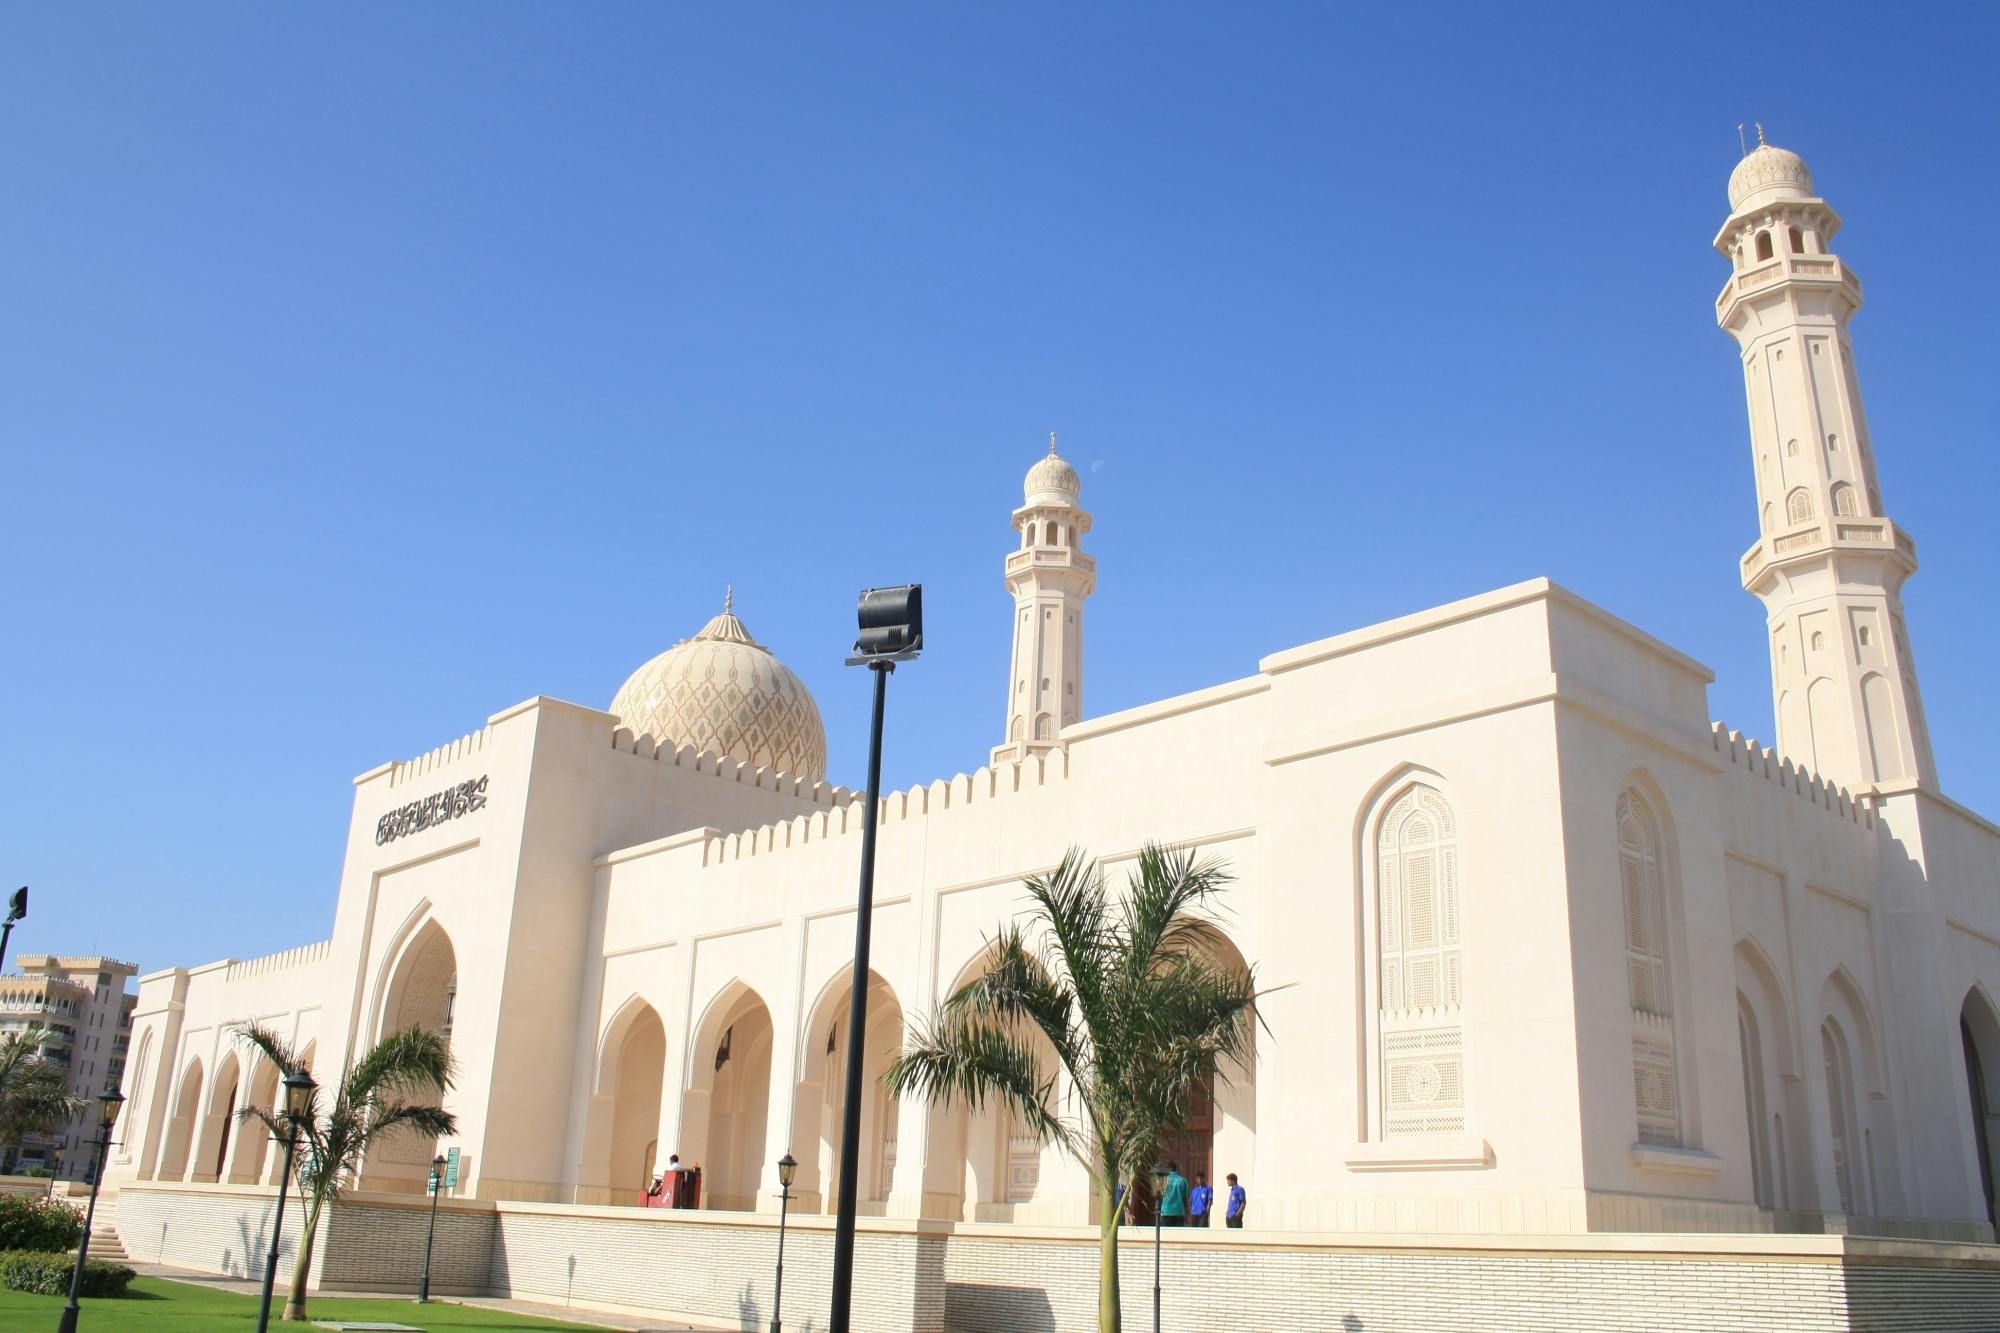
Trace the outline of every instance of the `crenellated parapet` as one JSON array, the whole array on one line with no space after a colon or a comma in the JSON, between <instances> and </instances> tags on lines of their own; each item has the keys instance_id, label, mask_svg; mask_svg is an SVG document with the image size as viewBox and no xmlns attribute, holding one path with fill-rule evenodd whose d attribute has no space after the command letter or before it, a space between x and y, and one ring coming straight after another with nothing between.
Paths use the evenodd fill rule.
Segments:
<instances>
[{"instance_id":1,"label":"crenellated parapet","mask_svg":"<svg viewBox=\"0 0 2000 1333\"><path fill-rule=\"evenodd\" d=\"M484 750L493 727L488 725L409 760L397 761L388 766L388 777L391 787L426 775Z\"/></svg>"},{"instance_id":2,"label":"crenellated parapet","mask_svg":"<svg viewBox=\"0 0 2000 1333\"><path fill-rule=\"evenodd\" d=\"M1720 722L1714 722L1711 729L1713 747L1732 767L1745 774L1791 792L1837 816L1864 828L1874 829L1875 817L1872 807L1856 798L1846 789Z\"/></svg>"},{"instance_id":3,"label":"crenellated parapet","mask_svg":"<svg viewBox=\"0 0 2000 1333\"><path fill-rule=\"evenodd\" d=\"M1056 750L1018 762L1005 762L883 795L876 814L882 826L969 810L1020 793L1037 790L1070 777L1070 760L1067 750ZM860 831L865 817L864 802L843 788L848 799L837 809L812 813L735 833L714 835L704 841L702 865L711 866L843 837Z\"/></svg>"},{"instance_id":4,"label":"crenellated parapet","mask_svg":"<svg viewBox=\"0 0 2000 1333\"><path fill-rule=\"evenodd\" d=\"M225 979L232 982L275 973L322 961L330 955L332 940L316 942L244 961L232 960L227 965Z\"/></svg>"}]
</instances>

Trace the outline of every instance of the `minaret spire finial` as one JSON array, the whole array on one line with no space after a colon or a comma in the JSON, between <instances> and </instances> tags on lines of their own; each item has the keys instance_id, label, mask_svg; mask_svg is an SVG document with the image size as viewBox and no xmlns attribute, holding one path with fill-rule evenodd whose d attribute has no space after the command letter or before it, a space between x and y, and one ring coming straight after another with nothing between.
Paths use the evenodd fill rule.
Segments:
<instances>
[{"instance_id":1,"label":"minaret spire finial","mask_svg":"<svg viewBox=\"0 0 2000 1333\"><path fill-rule=\"evenodd\" d=\"M733 583L726 584L725 599L725 606L724 615L733 614Z\"/></svg>"},{"instance_id":2,"label":"minaret spire finial","mask_svg":"<svg viewBox=\"0 0 2000 1333\"><path fill-rule=\"evenodd\" d=\"M1049 437L1049 457L1057 457L1056 436L1056 432L1052 430Z\"/></svg>"}]
</instances>

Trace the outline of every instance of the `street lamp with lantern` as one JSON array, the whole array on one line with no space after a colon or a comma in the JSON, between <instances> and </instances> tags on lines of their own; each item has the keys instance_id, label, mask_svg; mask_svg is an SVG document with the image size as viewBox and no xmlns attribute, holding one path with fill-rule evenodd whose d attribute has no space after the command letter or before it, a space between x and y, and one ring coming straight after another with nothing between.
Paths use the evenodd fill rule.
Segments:
<instances>
[{"instance_id":1,"label":"street lamp with lantern","mask_svg":"<svg viewBox=\"0 0 2000 1333\"><path fill-rule=\"evenodd\" d=\"M438 1201L442 1193L447 1163L446 1157L441 1154L435 1156L430 1165L429 1183L432 1200L421 1281L416 1303L428 1303L428 1298L433 1243L434 1239Z\"/></svg>"},{"instance_id":2,"label":"street lamp with lantern","mask_svg":"<svg viewBox=\"0 0 2000 1333\"><path fill-rule=\"evenodd\" d=\"M4 970L4 962L8 943L14 924L27 916L29 886L22 886L9 897L8 912L0 926L0 970Z\"/></svg>"},{"instance_id":3,"label":"street lamp with lantern","mask_svg":"<svg viewBox=\"0 0 2000 1333\"><path fill-rule=\"evenodd\" d=\"M1156 1161L1149 1170L1153 1189L1153 1206L1155 1225L1155 1270L1153 1290L1154 1333L1161 1333L1162 1306L1161 1291L1161 1230L1162 1226L1161 1203L1171 1170L1168 1164Z\"/></svg>"},{"instance_id":4,"label":"street lamp with lantern","mask_svg":"<svg viewBox=\"0 0 2000 1333\"><path fill-rule=\"evenodd\" d=\"M96 1202L113 1130L125 1099L115 1086L106 1090L98 1099L100 1130L96 1168L91 1177L91 1192L83 1230L81 1235L67 1303L59 1318L58 1333L75 1333L78 1325L80 1284L85 1264Z\"/></svg>"},{"instance_id":5,"label":"street lamp with lantern","mask_svg":"<svg viewBox=\"0 0 2000 1333\"><path fill-rule=\"evenodd\" d=\"M867 667L874 676L873 707L861 847L855 954L852 966L848 1048L836 1191L836 1219L828 1333L849 1333L857 1207L860 1120L861 1116L876 833L879 816L881 752L887 677L899 662L915 660L923 646L922 587L915 584L863 590L857 607L858 636L846 665Z\"/></svg>"},{"instance_id":6,"label":"street lamp with lantern","mask_svg":"<svg viewBox=\"0 0 2000 1333\"><path fill-rule=\"evenodd\" d=\"M769 1333L782 1333L781 1310L784 1239L790 1192L798 1164L788 1151L776 1163L781 1186L781 1214L774 1293L773 1315L769 1328Z\"/></svg>"},{"instance_id":7,"label":"street lamp with lantern","mask_svg":"<svg viewBox=\"0 0 2000 1333\"><path fill-rule=\"evenodd\" d=\"M284 1140L285 1154L263 1282L257 1333L267 1333L282 1229L287 1187L292 1174L295 1151L302 1128L310 1114L316 1084L307 1071L301 1068L288 1075L282 1082L285 1105L284 1115L289 1131Z\"/></svg>"}]
</instances>

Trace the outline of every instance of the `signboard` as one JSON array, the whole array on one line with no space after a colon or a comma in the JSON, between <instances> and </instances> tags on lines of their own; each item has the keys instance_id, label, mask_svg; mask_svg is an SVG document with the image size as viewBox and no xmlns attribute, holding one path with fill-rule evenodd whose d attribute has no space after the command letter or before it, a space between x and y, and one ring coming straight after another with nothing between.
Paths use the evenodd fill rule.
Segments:
<instances>
[{"instance_id":1,"label":"signboard","mask_svg":"<svg viewBox=\"0 0 2000 1333\"><path fill-rule=\"evenodd\" d=\"M443 1183L444 1188L448 1191L457 1186L460 1161L460 1150L454 1146L447 1152ZM438 1179L435 1171L427 1171L426 1176L426 1196L436 1194L438 1186Z\"/></svg>"}]
</instances>

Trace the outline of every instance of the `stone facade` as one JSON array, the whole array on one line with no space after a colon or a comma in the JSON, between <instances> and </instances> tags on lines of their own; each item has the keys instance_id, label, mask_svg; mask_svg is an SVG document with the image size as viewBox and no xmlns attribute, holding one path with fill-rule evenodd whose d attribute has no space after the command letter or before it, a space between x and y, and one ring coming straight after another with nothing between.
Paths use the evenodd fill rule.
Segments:
<instances>
[{"instance_id":1,"label":"stone facade","mask_svg":"<svg viewBox=\"0 0 2000 1333\"><path fill-rule=\"evenodd\" d=\"M799 1309L816 1309L847 1048L854 888L864 819L880 826L858 1172L871 1328L1073 1328L1086 1321L1096 1200L1087 1173L992 1112L894 1102L878 1083L908 1021L928 1014L980 965L996 925L1021 911L1023 880L1085 845L1116 880L1147 840L1185 844L1226 860L1237 877L1216 955L1269 984L1254 1060L1217 1083L1172 1149L1190 1170L1240 1173L1251 1195L1246 1229L1174 1240L1176 1290L1225 1293L1234 1313L1177 1311L1181 1328L1890 1327L1932 1301L1992 1321L1994 1184L2000 1103L2000 828L1945 797L1930 763L1898 596L1915 548L1812 527L1842 484L1875 490L1846 328L1859 287L1817 271L1834 221L1803 171L1763 149L1736 181L1721 246L1736 266L1717 313L1757 365L1816 355L1839 374L1750 394L1753 452L1830 421L1855 454L1777 466L1784 494L1813 466L1812 516L1767 524L1744 579L1771 609L1780 752L1708 718L1705 666L1545 579L1265 655L1243 678L1117 714L1081 717L1082 601L1096 585L1078 474L1052 450L1028 474L1004 567L1016 622L1005 732L990 764L863 804L849 790L701 747L701 736L765 736L770 700L705 693L700 735L634 730L646 699L608 711L537 697L453 743L359 777L331 939L281 956L148 975L138 1005L128 1133L112 1164L130 1209L205 1211L199 1188L269 1184L272 1154L228 1128L231 1107L276 1096L274 1070L246 1065L229 1025L255 1017L291 1036L329 1077L385 1033L417 1023L447 1032L460 1064L453 1278L514 1294L750 1319L779 1201L775 1161L794 1154ZM402 1215L330 1238L323 1281L351 1284L407 1267ZM433 1142L388 1144L363 1166L349 1214L418 1200ZM699 1218L633 1211L669 1151L704 1169ZM704 664L757 653L751 694L776 679L728 613ZM216 1266L232 1237L204 1222L192 1246ZM1805 731L1783 721L1796 693L1810 698Z\"/></svg>"}]
</instances>

